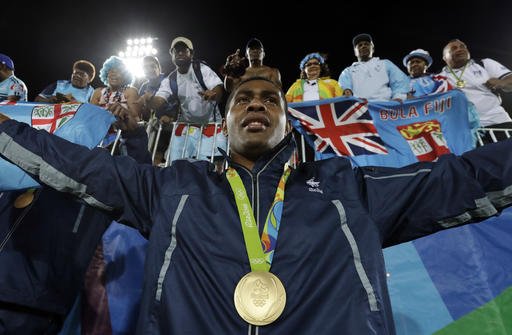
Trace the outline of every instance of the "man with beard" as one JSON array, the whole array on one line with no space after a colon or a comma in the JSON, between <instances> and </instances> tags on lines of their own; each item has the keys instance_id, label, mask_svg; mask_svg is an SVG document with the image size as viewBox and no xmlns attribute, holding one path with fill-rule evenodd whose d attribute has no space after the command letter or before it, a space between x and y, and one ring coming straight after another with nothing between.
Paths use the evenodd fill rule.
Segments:
<instances>
[{"instance_id":1,"label":"man with beard","mask_svg":"<svg viewBox=\"0 0 512 335\"><path fill-rule=\"evenodd\" d=\"M407 94L409 90L409 78L397 66L387 59L380 59L377 57L373 57L374 50L374 46L372 38L369 34L359 34L353 38L354 53L358 60L348 67L343 70L338 80L341 87L343 87L345 96L353 96L369 100L394 100L401 101L407 98Z\"/></svg>"},{"instance_id":2,"label":"man with beard","mask_svg":"<svg viewBox=\"0 0 512 335\"><path fill-rule=\"evenodd\" d=\"M216 147L226 148L226 139L222 134L219 124L222 120L221 112L218 106L222 99L224 92L222 80L210 67L203 63L193 59L194 48L191 40L185 37L176 37L171 44L170 53L176 69L166 78L162 81L159 89L151 100L150 107L155 110L157 115L164 124L174 120L188 125L179 125L173 130L175 134L173 138L170 156L171 161L180 158L213 159L212 152L214 152L214 157L221 156ZM177 110L175 116L171 109L166 107L169 102L176 104Z\"/></svg>"}]
</instances>

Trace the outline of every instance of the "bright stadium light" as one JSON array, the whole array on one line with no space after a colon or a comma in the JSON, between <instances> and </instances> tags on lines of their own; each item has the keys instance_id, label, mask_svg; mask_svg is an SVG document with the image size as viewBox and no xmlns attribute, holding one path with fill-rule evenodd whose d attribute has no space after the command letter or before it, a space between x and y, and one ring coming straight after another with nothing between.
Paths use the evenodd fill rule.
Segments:
<instances>
[{"instance_id":1,"label":"bright stadium light","mask_svg":"<svg viewBox=\"0 0 512 335\"><path fill-rule=\"evenodd\" d=\"M157 49L153 46L153 42L158 39L155 37L140 37L136 38L130 38L126 40L126 45L125 50L118 52L119 57L123 59L128 68L136 78L140 78L144 75L142 67L142 57L149 55L155 55L158 53Z\"/></svg>"}]
</instances>

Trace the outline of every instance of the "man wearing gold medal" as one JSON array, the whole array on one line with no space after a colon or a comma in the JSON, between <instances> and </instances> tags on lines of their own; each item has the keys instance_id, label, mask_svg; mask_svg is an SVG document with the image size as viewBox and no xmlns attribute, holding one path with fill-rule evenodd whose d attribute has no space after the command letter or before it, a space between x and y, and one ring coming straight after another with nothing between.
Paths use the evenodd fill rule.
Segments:
<instances>
[{"instance_id":1,"label":"man wearing gold medal","mask_svg":"<svg viewBox=\"0 0 512 335\"><path fill-rule=\"evenodd\" d=\"M468 48L465 43L458 39L455 39L448 42L443 51L443 59L446 65L440 74L448 78L449 82L454 86L464 92L469 101L474 104L479 115L481 125L486 128L495 128L512 129L512 120L508 113L502 106L500 92L512 92L512 71L496 61L489 58L485 58L480 61L475 60L471 58ZM506 135L496 133L498 140L505 139Z\"/></svg>"},{"instance_id":2,"label":"man wearing gold medal","mask_svg":"<svg viewBox=\"0 0 512 335\"><path fill-rule=\"evenodd\" d=\"M137 330L137 334L395 334L387 286L382 248L490 216L511 204L512 166L512 140L479 148L462 156L444 155L436 162L422 162L401 168L353 168L349 160L338 158L307 163L291 168L287 164L295 148L286 118L286 102L281 87L265 78L253 77L245 80L235 87L228 100L224 130L231 140L227 171L219 176L209 162L179 160L164 169L138 164L125 157L114 157L99 151L91 151L10 120L0 119L0 154L38 175L49 184L74 193L85 201L111 213L118 221L134 226L150 237L145 269L145 284Z\"/></svg>"}]
</instances>

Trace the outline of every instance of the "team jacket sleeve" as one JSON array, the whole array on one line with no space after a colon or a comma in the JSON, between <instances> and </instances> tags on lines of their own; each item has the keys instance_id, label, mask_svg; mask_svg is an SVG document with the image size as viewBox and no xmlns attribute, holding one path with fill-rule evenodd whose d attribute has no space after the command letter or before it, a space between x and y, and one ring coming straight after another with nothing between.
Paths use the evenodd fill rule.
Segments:
<instances>
[{"instance_id":1,"label":"team jacket sleeve","mask_svg":"<svg viewBox=\"0 0 512 335\"><path fill-rule=\"evenodd\" d=\"M126 156L111 156L106 150L98 148L91 150L83 146L77 145L50 134L45 131L36 130L25 124L13 120L9 120L0 124L0 155L18 166L43 183L57 190L73 194L83 200L90 205L111 213L112 217L121 222L131 225L145 233L149 231L151 223L151 205L153 201L152 197L155 193L154 186L155 171L151 165L139 165L133 158Z\"/></svg>"},{"instance_id":2,"label":"team jacket sleeve","mask_svg":"<svg viewBox=\"0 0 512 335\"><path fill-rule=\"evenodd\" d=\"M511 205L512 200L512 139L475 149L459 157L454 155L444 155L436 162L423 162L397 169L375 167L361 168L360 172L363 186L363 196L366 200L370 214L378 226L384 247L404 242L445 229L473 222L479 222L498 213L502 209Z\"/></svg>"}]
</instances>

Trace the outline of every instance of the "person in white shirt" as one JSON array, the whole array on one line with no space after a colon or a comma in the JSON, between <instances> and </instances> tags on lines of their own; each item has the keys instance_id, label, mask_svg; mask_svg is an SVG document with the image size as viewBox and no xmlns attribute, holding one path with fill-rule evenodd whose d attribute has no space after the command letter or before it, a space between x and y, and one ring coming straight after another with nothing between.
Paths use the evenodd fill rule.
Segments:
<instances>
[{"instance_id":1,"label":"person in white shirt","mask_svg":"<svg viewBox=\"0 0 512 335\"><path fill-rule=\"evenodd\" d=\"M175 134L172 140L170 157L170 161L181 158L190 158L214 160L211 153L216 159L222 157L217 148L226 149L227 139L222 133L221 128L222 116L218 105L221 101L224 93L223 83L219 76L208 66L193 59L193 46L192 41L185 37L177 37L172 41L170 51L172 60L176 67L176 71L171 73L168 77L162 80L160 87L150 102L150 107L156 111L156 115L164 122L174 121L183 122L188 125L179 125L173 130ZM178 115L159 114L162 108L168 102L173 100L177 103Z\"/></svg>"},{"instance_id":2,"label":"person in white shirt","mask_svg":"<svg viewBox=\"0 0 512 335\"><path fill-rule=\"evenodd\" d=\"M451 84L463 91L467 97L476 107L480 120L482 126L488 128L501 128L512 129L512 119L503 107L499 92L512 92L512 72L507 68L493 59L487 58L482 59L481 63L471 58L470 53L465 43L458 39L453 39L447 43L443 50L443 59L446 65L440 74L446 76Z\"/></svg>"},{"instance_id":3,"label":"person in white shirt","mask_svg":"<svg viewBox=\"0 0 512 335\"><path fill-rule=\"evenodd\" d=\"M339 77L339 85L344 88L344 96L353 96L370 100L394 100L401 101L407 98L407 94L409 91L409 80L408 76L389 60L373 57L374 49L374 44L372 38L369 34L359 34L353 38L354 53L358 60L348 67L343 70Z\"/></svg>"}]
</instances>

